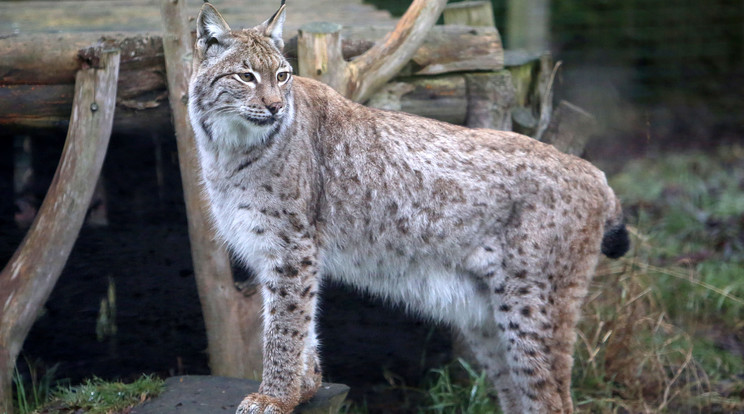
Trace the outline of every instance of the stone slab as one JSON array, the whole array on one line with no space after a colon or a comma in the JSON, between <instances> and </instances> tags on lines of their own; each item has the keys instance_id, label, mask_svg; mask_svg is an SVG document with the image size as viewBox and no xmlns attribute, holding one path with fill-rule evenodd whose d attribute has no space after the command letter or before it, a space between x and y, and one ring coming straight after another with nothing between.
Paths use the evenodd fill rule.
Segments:
<instances>
[{"instance_id":1,"label":"stone slab","mask_svg":"<svg viewBox=\"0 0 744 414\"><path fill-rule=\"evenodd\" d=\"M165 382L165 390L161 395L133 409L132 414L217 414L234 413L238 405L246 395L257 391L259 386L258 381L214 376L179 376L168 378ZM294 413L311 414L337 414L349 390L347 386L339 384L328 384L324 383L314 398L296 409Z\"/></svg>"}]
</instances>

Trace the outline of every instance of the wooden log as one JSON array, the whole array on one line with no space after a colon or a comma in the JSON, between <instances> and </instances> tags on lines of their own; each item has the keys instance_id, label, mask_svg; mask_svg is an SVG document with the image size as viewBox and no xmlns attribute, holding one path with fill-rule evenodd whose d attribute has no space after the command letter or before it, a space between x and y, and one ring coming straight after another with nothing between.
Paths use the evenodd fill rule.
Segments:
<instances>
[{"instance_id":1,"label":"wooden log","mask_svg":"<svg viewBox=\"0 0 744 414\"><path fill-rule=\"evenodd\" d=\"M522 50L506 50L504 53L504 65L511 73L512 79L515 86L516 100L516 105L520 107L525 107L531 104L537 85L535 79L539 74L540 66L540 54L527 52Z\"/></svg>"},{"instance_id":2,"label":"wooden log","mask_svg":"<svg viewBox=\"0 0 744 414\"><path fill-rule=\"evenodd\" d=\"M161 13L166 36L163 41L170 102L176 136L188 223L188 229L195 275L207 333L210 370L216 375L260 379L262 364L262 352L261 339L263 330L260 318L262 303L260 295L244 295L235 288L228 254L222 244L217 242L208 217L208 201L201 185L201 171L187 109L188 87L191 71L192 39L183 9L185 0L161 0Z\"/></svg>"},{"instance_id":3,"label":"wooden log","mask_svg":"<svg viewBox=\"0 0 744 414\"><path fill-rule=\"evenodd\" d=\"M579 156L583 153L585 147L588 140L597 130L598 126L595 117L582 109L566 101L560 101L558 106L552 114L550 123L543 137L543 141L553 145L563 152Z\"/></svg>"},{"instance_id":4,"label":"wooden log","mask_svg":"<svg viewBox=\"0 0 744 414\"><path fill-rule=\"evenodd\" d=\"M474 28L462 26L435 26L411 60L411 71L416 75L432 75L456 72L479 71L496 71L504 68L504 51L499 33L493 27Z\"/></svg>"},{"instance_id":5,"label":"wooden log","mask_svg":"<svg viewBox=\"0 0 744 414\"><path fill-rule=\"evenodd\" d=\"M113 119L120 56L118 51L107 51L101 57L101 68L81 69L76 78L70 126L61 158L51 185L33 225L9 262L0 274L0 301L2 308L0 315L0 409L8 413L12 412L10 389L10 381L16 358L27 335L41 308L47 299L66 262L81 227L99 175L110 137Z\"/></svg>"},{"instance_id":6,"label":"wooden log","mask_svg":"<svg viewBox=\"0 0 744 414\"><path fill-rule=\"evenodd\" d=\"M341 90L346 87L347 77L347 66L342 53L340 32L343 26L333 23L320 22L303 25L299 30L297 42L297 58L299 75L319 80L337 90Z\"/></svg>"},{"instance_id":7,"label":"wooden log","mask_svg":"<svg viewBox=\"0 0 744 414\"><path fill-rule=\"evenodd\" d=\"M413 56L410 63L402 68L399 76L410 75L432 75L456 72L475 71L495 71L504 68L504 50L499 32L494 27L472 27L452 25L433 26L426 36L425 40ZM360 41L379 40L387 33L387 29L380 27L349 27L342 30L342 45L347 41L351 42ZM346 53L344 52L345 59L349 60Z\"/></svg>"},{"instance_id":8,"label":"wooden log","mask_svg":"<svg viewBox=\"0 0 744 414\"><path fill-rule=\"evenodd\" d=\"M444 22L445 25L455 25L476 26L495 27L492 4L491 1L462 1L464 2L453 3L448 5L443 12Z\"/></svg>"},{"instance_id":9,"label":"wooden log","mask_svg":"<svg viewBox=\"0 0 744 414\"><path fill-rule=\"evenodd\" d=\"M511 111L515 102L515 89L509 71L503 70L498 72L466 74L468 102L467 114L465 125L472 128L489 128L508 131L512 131L512 118Z\"/></svg>"},{"instance_id":10,"label":"wooden log","mask_svg":"<svg viewBox=\"0 0 744 414\"><path fill-rule=\"evenodd\" d=\"M115 33L102 36L96 33L53 34L16 35L0 39L0 125L20 125L38 127L66 125L71 107L74 72L84 65L95 64L87 58L93 51L109 48L121 48L122 54L114 127L117 132L136 133L156 127L162 130L169 128L170 111L164 100L167 96L162 44L160 35ZM498 32L488 28L469 28L458 26L435 26L402 73L425 75L474 70L497 70L503 67L503 50ZM374 45L374 41L385 35L387 28L355 28L344 29L341 44L343 60L349 60L365 52ZM297 40L288 42L286 51L290 58L297 55Z\"/></svg>"},{"instance_id":11,"label":"wooden log","mask_svg":"<svg viewBox=\"0 0 744 414\"><path fill-rule=\"evenodd\" d=\"M553 85L556 73L562 62L558 62L554 67L552 57L549 53L545 53L540 58L539 69L539 73L536 80L537 84L532 101L538 106L539 112L539 116L536 130L534 138L538 140L542 140L545 131L549 125L553 111Z\"/></svg>"},{"instance_id":12,"label":"wooden log","mask_svg":"<svg viewBox=\"0 0 744 414\"><path fill-rule=\"evenodd\" d=\"M334 40L334 35L330 32L324 36L324 47L310 41L298 40L298 56L309 57L313 51L304 51L300 49L306 46L317 47L321 55L308 59L304 67L330 67L335 65L339 67L332 72L336 74L336 79L329 79L330 73L321 71L320 74L310 72L306 73L312 77L324 77L326 82L347 98L359 102L364 102L393 77L406 65L423 42L429 29L433 26L446 4L446 0L414 0L393 30L366 52L350 62L337 60L342 54L340 41ZM335 27L327 27L330 31L335 31ZM328 61L320 63L317 62L324 59ZM304 62L300 62L301 68Z\"/></svg>"},{"instance_id":13,"label":"wooden log","mask_svg":"<svg viewBox=\"0 0 744 414\"><path fill-rule=\"evenodd\" d=\"M465 122L468 107L466 82L464 75L445 75L433 77L411 78L398 79L393 87L386 86L371 97L368 103L372 106L384 109L396 109L406 112L461 125Z\"/></svg>"},{"instance_id":14,"label":"wooden log","mask_svg":"<svg viewBox=\"0 0 744 414\"><path fill-rule=\"evenodd\" d=\"M96 67L96 52L107 49L121 49L121 60L120 71L122 75L128 72L140 73L142 71L163 73L164 69L162 39L161 35L142 33L110 33L103 35L99 33L65 33L61 34L36 34L16 35L0 38L0 85L32 84L37 85L60 84L73 84L76 72L85 65ZM150 82L143 85L120 84L117 90L120 95L124 92L134 96L137 89L130 90L125 88L152 89ZM165 82L161 75L160 85L164 86ZM138 83L143 81L142 77L137 77ZM123 81L128 79L119 78Z\"/></svg>"}]
</instances>

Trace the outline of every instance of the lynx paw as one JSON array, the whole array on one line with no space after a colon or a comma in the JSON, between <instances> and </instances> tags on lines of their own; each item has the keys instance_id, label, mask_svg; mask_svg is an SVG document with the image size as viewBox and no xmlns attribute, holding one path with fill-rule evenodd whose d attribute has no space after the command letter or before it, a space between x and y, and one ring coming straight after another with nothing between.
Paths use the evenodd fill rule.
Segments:
<instances>
[{"instance_id":1,"label":"lynx paw","mask_svg":"<svg viewBox=\"0 0 744 414\"><path fill-rule=\"evenodd\" d=\"M292 407L287 407L280 399L266 395L255 393L247 396L241 403L236 410L236 414L288 414L292 412Z\"/></svg>"}]
</instances>

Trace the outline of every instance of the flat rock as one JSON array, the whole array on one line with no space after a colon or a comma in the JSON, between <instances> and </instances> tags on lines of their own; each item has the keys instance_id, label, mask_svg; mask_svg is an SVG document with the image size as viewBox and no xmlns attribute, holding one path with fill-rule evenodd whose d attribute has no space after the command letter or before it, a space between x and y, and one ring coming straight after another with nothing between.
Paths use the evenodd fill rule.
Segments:
<instances>
[{"instance_id":1,"label":"flat rock","mask_svg":"<svg viewBox=\"0 0 744 414\"><path fill-rule=\"evenodd\" d=\"M259 382L251 380L212 376L178 376L169 378L165 382L165 389L161 395L133 409L132 414L217 414L234 413L238 405L246 395L258 391ZM314 398L296 409L294 413L313 414L334 414L338 412L349 390L347 386L339 384L328 384L324 383Z\"/></svg>"}]
</instances>

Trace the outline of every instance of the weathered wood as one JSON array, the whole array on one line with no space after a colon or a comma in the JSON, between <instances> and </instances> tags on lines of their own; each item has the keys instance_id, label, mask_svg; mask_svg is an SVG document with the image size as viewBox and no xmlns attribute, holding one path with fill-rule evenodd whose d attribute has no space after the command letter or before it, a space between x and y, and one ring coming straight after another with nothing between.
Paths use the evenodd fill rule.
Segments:
<instances>
[{"instance_id":1,"label":"weathered wood","mask_svg":"<svg viewBox=\"0 0 744 414\"><path fill-rule=\"evenodd\" d=\"M371 106L383 109L397 109L406 112L461 125L465 122L468 106L466 81L464 75L445 75L434 77L408 78L397 80L392 86L386 85L377 93L371 97L368 103Z\"/></svg>"},{"instance_id":2,"label":"weathered wood","mask_svg":"<svg viewBox=\"0 0 744 414\"><path fill-rule=\"evenodd\" d=\"M528 106L531 101L537 86L535 79L539 72L539 59L541 55L536 53L528 53L522 50L505 50L504 55L504 65L511 73L513 82L515 86L516 98L516 105L522 107Z\"/></svg>"},{"instance_id":3,"label":"weathered wood","mask_svg":"<svg viewBox=\"0 0 744 414\"><path fill-rule=\"evenodd\" d=\"M539 73L537 77L537 85L533 99L539 106L539 116L534 139L541 140L551 120L551 116L553 112L553 87L555 76L561 64L560 61L554 65L550 53L545 53L540 57L539 64Z\"/></svg>"},{"instance_id":4,"label":"weathered wood","mask_svg":"<svg viewBox=\"0 0 744 414\"><path fill-rule=\"evenodd\" d=\"M76 72L85 64L96 66L97 52L104 49L121 49L120 73L135 72L144 69L163 72L162 36L144 33L107 33L103 35L99 33L62 33L60 34L38 34L12 35L0 38L0 85L25 84L73 84Z\"/></svg>"},{"instance_id":5,"label":"weathered wood","mask_svg":"<svg viewBox=\"0 0 744 414\"><path fill-rule=\"evenodd\" d=\"M70 125L62 155L53 180L33 225L9 262L0 274L0 302L2 306L0 317L0 409L8 413L12 412L10 389L11 376L15 361L27 334L56 282L73 246L81 227L99 175L110 137L114 111L120 56L118 51L107 51L101 55L100 68L92 68L79 71L76 80Z\"/></svg>"},{"instance_id":6,"label":"weathered wood","mask_svg":"<svg viewBox=\"0 0 744 414\"><path fill-rule=\"evenodd\" d=\"M302 26L299 30L297 45L297 53L298 69L300 76L311 77L324 83L339 91L346 87L347 77L346 71L347 67L342 53L340 32L342 28L340 24L320 22L321 23L312 23Z\"/></svg>"},{"instance_id":7,"label":"weathered wood","mask_svg":"<svg viewBox=\"0 0 744 414\"><path fill-rule=\"evenodd\" d=\"M464 125L473 128L488 128L512 131L512 118L511 111L515 102L515 91L510 72L506 70L490 73L478 73L466 74L468 100L467 117Z\"/></svg>"},{"instance_id":8,"label":"weathered wood","mask_svg":"<svg viewBox=\"0 0 744 414\"><path fill-rule=\"evenodd\" d=\"M447 0L414 0L406 12L401 18L395 28L371 49L350 63L348 69L348 85L344 95L355 101L364 102L378 89L398 74L400 70L404 67L424 41L428 32L434 25L446 5Z\"/></svg>"},{"instance_id":9,"label":"weathered wood","mask_svg":"<svg viewBox=\"0 0 744 414\"><path fill-rule=\"evenodd\" d=\"M343 95L355 101L364 102L378 89L392 78L407 64L426 37L426 34L433 25L446 4L446 0L414 0L393 31L389 33L379 42L363 54L349 63L339 59L342 55L340 39L337 26L314 26L312 36L305 30L304 39L298 39L298 56L306 57L317 51L317 56L311 59L305 58L305 66L314 69L304 72L308 76L320 78L333 87ZM306 46L316 50L303 51ZM319 33L326 29L326 34ZM313 38L320 39L317 43ZM334 67L332 71L326 69ZM335 78L330 78L335 73Z\"/></svg>"},{"instance_id":10,"label":"weathered wood","mask_svg":"<svg viewBox=\"0 0 744 414\"><path fill-rule=\"evenodd\" d=\"M443 12L444 22L445 25L455 25L476 26L495 27L492 4L491 1L462 1L464 2L453 3L448 5Z\"/></svg>"},{"instance_id":11,"label":"weathered wood","mask_svg":"<svg viewBox=\"0 0 744 414\"><path fill-rule=\"evenodd\" d=\"M72 100L74 73L86 63L86 56L103 48L121 48L122 54L114 127L117 132L137 132L144 128L165 127L169 124L169 107L164 103L167 96L162 44L160 35L115 33L105 35L86 33L18 35L0 39L0 123L31 126L51 126L67 122ZM402 73L422 75L464 71L493 71L503 68L503 50L498 32L489 28L470 28L459 26L435 26L429 33ZM342 35L349 37L341 40L343 60L349 60L369 50L374 44L373 40L381 38L388 30L384 28L357 27L344 29ZM288 42L285 53L291 58L297 57L297 38Z\"/></svg>"},{"instance_id":12,"label":"weathered wood","mask_svg":"<svg viewBox=\"0 0 744 414\"><path fill-rule=\"evenodd\" d=\"M93 32L97 33L117 31L128 32L158 32L162 29L159 11L159 0L24 0L22 1L0 1L0 37L8 34L41 32L52 33ZM303 0L288 2L288 11L284 27L288 38L293 36L301 25L308 22L325 20L337 22L346 26L377 25L392 28L396 22L389 13L361 0ZM233 28L249 27L260 23L275 12L280 3L279 0L253 1L241 0L214 0L226 20L233 24ZM195 19L204 0L186 0L185 14L190 19Z\"/></svg>"},{"instance_id":13,"label":"weathered wood","mask_svg":"<svg viewBox=\"0 0 744 414\"><path fill-rule=\"evenodd\" d=\"M208 206L205 193L201 188L201 174L193 132L190 125L187 108L188 96L188 84L191 72L192 38L183 10L183 0L161 0L161 13L166 36L163 41L170 103L176 136L188 223L188 229L195 275L207 333L210 370L217 375L248 378L260 378L262 364L261 327L260 315L262 304L260 295L244 295L235 288L228 254L220 243L216 242L213 230L208 221Z\"/></svg>"},{"instance_id":14,"label":"weathered wood","mask_svg":"<svg viewBox=\"0 0 744 414\"><path fill-rule=\"evenodd\" d=\"M412 73L416 75L432 75L456 72L479 71L496 71L504 68L504 51L499 32L494 28L485 27L475 28L463 26L435 26L429 33L421 46L412 57L410 65Z\"/></svg>"},{"instance_id":15,"label":"weathered wood","mask_svg":"<svg viewBox=\"0 0 744 414\"><path fill-rule=\"evenodd\" d=\"M560 101L558 106L552 115L550 123L543 137L543 141L553 145L558 149L563 152L579 156L581 155L589 139L597 130L598 126L595 117L582 109L566 101Z\"/></svg>"}]
</instances>

